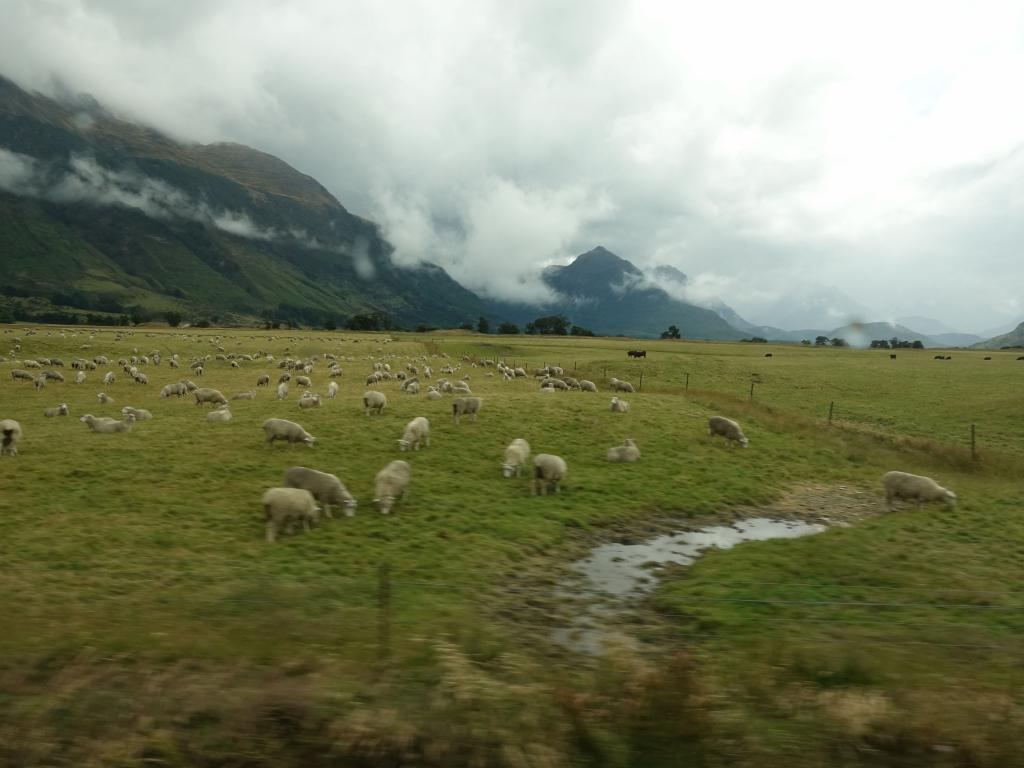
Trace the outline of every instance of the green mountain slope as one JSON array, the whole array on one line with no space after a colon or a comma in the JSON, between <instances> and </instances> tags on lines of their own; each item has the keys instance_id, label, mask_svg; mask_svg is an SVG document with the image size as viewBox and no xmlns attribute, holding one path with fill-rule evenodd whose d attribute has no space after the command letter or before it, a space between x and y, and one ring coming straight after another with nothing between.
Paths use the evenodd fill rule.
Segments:
<instances>
[{"instance_id":1,"label":"green mountain slope","mask_svg":"<svg viewBox=\"0 0 1024 768\"><path fill-rule=\"evenodd\" d=\"M276 316L309 320L380 311L403 323L459 324L487 312L481 301L433 264L401 270L390 262L391 248L373 223L349 213L322 185L273 156L236 144L192 145L180 143L152 129L113 117L88 98L65 104L25 91L0 77L0 294L45 297L57 304L98 309L134 305L152 313L173 309L231 317Z\"/></svg>"},{"instance_id":2,"label":"green mountain slope","mask_svg":"<svg viewBox=\"0 0 1024 768\"><path fill-rule=\"evenodd\" d=\"M990 349L997 349L1005 347L1024 347L1024 321L1014 329L1008 333L996 336L973 346L977 348Z\"/></svg>"}]
</instances>

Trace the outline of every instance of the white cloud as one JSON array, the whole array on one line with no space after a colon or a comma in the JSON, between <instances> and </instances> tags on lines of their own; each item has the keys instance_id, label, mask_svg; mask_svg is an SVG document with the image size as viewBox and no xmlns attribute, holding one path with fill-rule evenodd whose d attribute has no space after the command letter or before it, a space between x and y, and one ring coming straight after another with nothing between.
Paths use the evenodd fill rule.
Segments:
<instances>
[{"instance_id":1,"label":"white cloud","mask_svg":"<svg viewBox=\"0 0 1024 768\"><path fill-rule=\"evenodd\" d=\"M668 261L693 276L699 294L721 285L734 308L779 323L786 314L763 295L824 296L846 306L833 289L887 315L934 314L956 327L992 325L1019 317L1015 288L1024 280L1020 223L1024 218L1018 149L1024 142L1024 102L1016 96L1024 59L1024 7L1007 1L956 5L925 3L689 3L460 0L401 3L251 0L188 3L0 0L0 70L25 85L53 91L54 78L183 138L241 141L277 155L322 181L349 209L383 222L401 263L435 260L472 288L506 297L538 296L538 268L601 244L645 268ZM160 206L159 190L134 189L138 205ZM0 159L0 180L19 171Z\"/></svg>"}]
</instances>

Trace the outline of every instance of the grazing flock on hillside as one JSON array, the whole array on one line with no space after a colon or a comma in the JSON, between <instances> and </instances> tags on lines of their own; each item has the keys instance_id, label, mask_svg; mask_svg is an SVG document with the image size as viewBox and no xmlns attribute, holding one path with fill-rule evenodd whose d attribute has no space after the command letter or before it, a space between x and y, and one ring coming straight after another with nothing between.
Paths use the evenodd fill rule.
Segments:
<instances>
[{"instance_id":1,"label":"grazing flock on hillside","mask_svg":"<svg viewBox=\"0 0 1024 768\"><path fill-rule=\"evenodd\" d=\"M212 406L203 416L208 423L223 423L232 420L231 404L252 401L264 387L284 406L292 386L302 391L296 401L299 411L320 408L337 397L344 373L338 356L329 352L300 359L287 356L279 360L265 351L242 354L226 352L219 337L191 337L184 333L181 338L209 342L217 352L185 360L156 350L143 355L136 347L131 355L116 360L102 354L71 358L75 386L85 386L92 375L108 388L122 375L144 389L151 380L141 369L146 366L153 373L164 364L169 371L188 372L186 376L161 387L159 400L192 400L197 407ZM389 397L378 388L389 382L397 386L398 396L420 397L433 402L450 394L452 422L458 425L465 416L474 423L483 411L484 399L473 394L470 382L475 375L498 377L505 382L530 379L526 369L495 360L454 359L443 353L402 358L377 348L378 356L366 355L372 369L364 378L366 389L359 402L366 417L384 415ZM267 542L274 542L281 531L293 532L298 523L306 531L319 522L321 513L330 518L332 506L354 516L358 503L336 475L302 465L286 470L280 486L267 489L261 500ZM558 493L569 472L567 462L560 456L544 453L532 456L528 441L515 437L504 450L499 467L504 478L520 477L531 465L531 495ZM887 506L891 511L896 498L920 503L936 501L955 506L956 495L926 477L891 471L882 478ZM21 335L14 335L9 355L0 359L18 366L8 371L13 382L23 381L41 393L50 381L65 384L65 376L55 369L66 366L61 358L20 359ZM406 495L413 474L408 461L393 460L375 475L373 502L381 514L389 514ZM255 377L255 388L228 396L216 388L197 386L189 376L200 377L219 366L236 369L248 364L277 367L276 385L270 373L262 372ZM152 411L125 404L118 418L85 414L78 419L94 433L109 434L131 432L137 423L154 419ZM599 392L595 382L570 376L559 366L546 365L531 372L542 394L560 391ZM262 423L265 446L277 441L314 448L317 439L297 422L286 418L270 418ZM417 452L431 446L431 428L427 416L415 416L396 439L398 452ZM716 414L708 419L708 438L721 437L737 447L747 448L750 442L737 421ZM23 438L22 425L12 419L0 419L0 456L16 457ZM632 383L613 377L609 379L611 413L629 415L631 404L617 395L636 391ZM611 463L635 463L642 455L633 439L625 439L622 444L608 448L604 458ZM44 419L70 416L67 402L42 409ZM314 390L314 372L326 366L326 398ZM114 405L114 399L101 390L95 398L100 405ZM5 333L39 334L37 328L25 331L8 329ZM646 351L630 351L630 357L646 357ZM118 343L129 337L125 332L115 332ZM92 343L102 332L92 331L87 337ZM61 337L77 336L79 332L63 330ZM358 362L349 355L345 364Z\"/></svg>"}]
</instances>

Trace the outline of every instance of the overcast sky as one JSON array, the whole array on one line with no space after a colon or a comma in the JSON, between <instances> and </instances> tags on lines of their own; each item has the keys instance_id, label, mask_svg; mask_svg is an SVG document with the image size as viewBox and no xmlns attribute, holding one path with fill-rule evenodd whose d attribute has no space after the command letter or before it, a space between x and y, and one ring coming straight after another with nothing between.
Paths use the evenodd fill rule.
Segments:
<instances>
[{"instance_id":1,"label":"overcast sky","mask_svg":"<svg viewBox=\"0 0 1024 768\"><path fill-rule=\"evenodd\" d=\"M382 223L401 260L433 259L473 290L508 298L538 295L537 271L600 244L644 268L669 263L689 274L694 299L721 298L752 321L796 326L803 315L853 311L869 321L924 314L966 331L1024 320L1024 3L698 2L411 0L395 2L324 0L0 0L0 72L31 89L52 93L58 83L90 93L110 108L191 141L239 141L277 155L322 182L348 209Z\"/></svg>"}]
</instances>

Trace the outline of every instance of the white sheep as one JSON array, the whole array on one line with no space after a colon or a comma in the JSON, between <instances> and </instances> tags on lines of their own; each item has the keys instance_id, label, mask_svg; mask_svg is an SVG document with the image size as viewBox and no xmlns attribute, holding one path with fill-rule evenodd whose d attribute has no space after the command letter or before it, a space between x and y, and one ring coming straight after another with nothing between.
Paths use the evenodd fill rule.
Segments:
<instances>
[{"instance_id":1,"label":"white sheep","mask_svg":"<svg viewBox=\"0 0 1024 768\"><path fill-rule=\"evenodd\" d=\"M617 413L628 413L630 409L629 402L620 399L616 396L611 399L611 411Z\"/></svg>"},{"instance_id":2,"label":"white sheep","mask_svg":"<svg viewBox=\"0 0 1024 768\"><path fill-rule=\"evenodd\" d=\"M330 505L342 506L347 517L354 516L358 503L337 476L317 470L299 466L295 466L286 470L284 474L283 485L290 488L300 488L310 492L321 505L326 516L331 517Z\"/></svg>"},{"instance_id":3,"label":"white sheep","mask_svg":"<svg viewBox=\"0 0 1024 768\"><path fill-rule=\"evenodd\" d=\"M266 443L271 444L276 440L285 440L290 444L303 443L312 448L316 440L299 425L289 420L273 418L264 422L262 426L266 436Z\"/></svg>"},{"instance_id":4,"label":"white sheep","mask_svg":"<svg viewBox=\"0 0 1024 768\"><path fill-rule=\"evenodd\" d=\"M723 436L728 440L740 445L745 448L749 446L749 441L745 436L740 426L736 421L720 416L711 416L708 422L709 432L708 430L709 437L713 437L717 435Z\"/></svg>"},{"instance_id":5,"label":"white sheep","mask_svg":"<svg viewBox=\"0 0 1024 768\"><path fill-rule=\"evenodd\" d=\"M441 393L435 389L432 389L426 393L426 399L431 400L437 400L442 398Z\"/></svg>"},{"instance_id":6,"label":"white sheep","mask_svg":"<svg viewBox=\"0 0 1024 768\"><path fill-rule=\"evenodd\" d=\"M453 402L453 419L456 424L460 423L460 418L464 415L471 416L473 421L476 421L477 414L482 406L482 399L479 397L458 397Z\"/></svg>"},{"instance_id":7,"label":"white sheep","mask_svg":"<svg viewBox=\"0 0 1024 768\"><path fill-rule=\"evenodd\" d=\"M233 417L229 407L227 406L222 406L213 410L206 414L206 421L213 423L230 421Z\"/></svg>"},{"instance_id":8,"label":"white sheep","mask_svg":"<svg viewBox=\"0 0 1024 768\"><path fill-rule=\"evenodd\" d=\"M42 390L46 386L47 378L45 375L39 375L34 381L34 386L37 391Z\"/></svg>"},{"instance_id":9,"label":"white sheep","mask_svg":"<svg viewBox=\"0 0 1024 768\"><path fill-rule=\"evenodd\" d=\"M300 408L305 409L317 407L321 407L321 396L318 394L314 394L306 390L297 402Z\"/></svg>"},{"instance_id":10,"label":"white sheep","mask_svg":"<svg viewBox=\"0 0 1024 768\"><path fill-rule=\"evenodd\" d=\"M430 444L430 430L429 421L424 417L420 416L411 420L406 426L402 437L397 441L400 451L405 452L411 448L418 451L420 447L420 443L423 441L428 448Z\"/></svg>"},{"instance_id":11,"label":"white sheep","mask_svg":"<svg viewBox=\"0 0 1024 768\"><path fill-rule=\"evenodd\" d=\"M134 417L129 414L119 421L108 417L95 417L90 414L81 416L80 421L87 424L94 433L107 433L130 432L134 423Z\"/></svg>"},{"instance_id":12,"label":"white sheep","mask_svg":"<svg viewBox=\"0 0 1024 768\"><path fill-rule=\"evenodd\" d=\"M545 495L552 487L555 493L559 492L561 483L567 474L567 466L565 461L559 456L548 454L538 454L534 459L534 474L533 495L537 495L539 490L541 495Z\"/></svg>"},{"instance_id":13,"label":"white sheep","mask_svg":"<svg viewBox=\"0 0 1024 768\"><path fill-rule=\"evenodd\" d=\"M521 476L522 470L526 463L530 455L530 447L527 441L520 438L515 438L506 448L504 454L504 460L502 466L502 477L509 478L513 476Z\"/></svg>"},{"instance_id":14,"label":"white sheep","mask_svg":"<svg viewBox=\"0 0 1024 768\"><path fill-rule=\"evenodd\" d=\"M381 415L387 404L387 399L384 393L374 390L370 390L364 393L362 400L364 407L364 412L367 416L373 411Z\"/></svg>"},{"instance_id":15,"label":"white sheep","mask_svg":"<svg viewBox=\"0 0 1024 768\"><path fill-rule=\"evenodd\" d=\"M918 510L923 502L938 501L944 502L949 508L955 508L957 500L956 494L940 486L931 478L898 471L892 471L885 474L882 479L889 511L893 511L893 499L902 499L915 501Z\"/></svg>"},{"instance_id":16,"label":"white sheep","mask_svg":"<svg viewBox=\"0 0 1024 768\"><path fill-rule=\"evenodd\" d=\"M636 391L630 382L620 380L615 377L611 378L609 383L612 390L627 393L633 393Z\"/></svg>"},{"instance_id":17,"label":"white sheep","mask_svg":"<svg viewBox=\"0 0 1024 768\"><path fill-rule=\"evenodd\" d=\"M283 400L288 396L289 386L287 382L280 382L277 387L276 395L278 400Z\"/></svg>"},{"instance_id":18,"label":"white sheep","mask_svg":"<svg viewBox=\"0 0 1024 768\"><path fill-rule=\"evenodd\" d=\"M197 388L193 393L195 397L197 406L208 403L224 406L228 405L228 401L224 395L218 390L209 388Z\"/></svg>"},{"instance_id":19,"label":"white sheep","mask_svg":"<svg viewBox=\"0 0 1024 768\"><path fill-rule=\"evenodd\" d=\"M405 392L410 395L418 395L420 392L420 385L418 381L414 381L405 387Z\"/></svg>"},{"instance_id":20,"label":"white sheep","mask_svg":"<svg viewBox=\"0 0 1024 768\"><path fill-rule=\"evenodd\" d=\"M2 439L0 439L0 456L5 455L16 456L18 452L17 447L22 437L22 430L19 422L12 419L4 419L0 421L0 435L2 435Z\"/></svg>"},{"instance_id":21,"label":"white sheep","mask_svg":"<svg viewBox=\"0 0 1024 768\"><path fill-rule=\"evenodd\" d=\"M239 393L233 396L232 401L244 400L252 400L256 398L256 390L249 390L251 391L243 392Z\"/></svg>"},{"instance_id":22,"label":"white sheep","mask_svg":"<svg viewBox=\"0 0 1024 768\"><path fill-rule=\"evenodd\" d=\"M76 374L75 379L75 384L81 384L85 382L87 375L84 371L79 370Z\"/></svg>"},{"instance_id":23,"label":"white sheep","mask_svg":"<svg viewBox=\"0 0 1024 768\"><path fill-rule=\"evenodd\" d=\"M330 381L328 385L327 392L327 398L331 399L335 398L339 390L338 384L334 381Z\"/></svg>"},{"instance_id":24,"label":"white sheep","mask_svg":"<svg viewBox=\"0 0 1024 768\"><path fill-rule=\"evenodd\" d=\"M543 388L562 390L567 390L570 388L568 384L560 379L550 378L546 378L541 381L540 388L545 389Z\"/></svg>"},{"instance_id":25,"label":"white sheep","mask_svg":"<svg viewBox=\"0 0 1024 768\"><path fill-rule=\"evenodd\" d=\"M115 402L114 399L102 392L97 394L97 399L99 403L103 405L112 404Z\"/></svg>"},{"instance_id":26,"label":"white sheep","mask_svg":"<svg viewBox=\"0 0 1024 768\"><path fill-rule=\"evenodd\" d=\"M622 445L609 448L606 454L607 461L615 463L631 463L637 461L640 457L640 452L635 443L632 439L625 439Z\"/></svg>"},{"instance_id":27,"label":"white sheep","mask_svg":"<svg viewBox=\"0 0 1024 768\"><path fill-rule=\"evenodd\" d=\"M374 502L378 507L381 514L388 514L397 500L405 497L411 474L411 467L406 461L396 460L391 462L375 476L375 495Z\"/></svg>"},{"instance_id":28,"label":"white sheep","mask_svg":"<svg viewBox=\"0 0 1024 768\"><path fill-rule=\"evenodd\" d=\"M595 383L589 380L584 379L579 381L579 384L581 391L595 392L599 391Z\"/></svg>"},{"instance_id":29,"label":"white sheep","mask_svg":"<svg viewBox=\"0 0 1024 768\"><path fill-rule=\"evenodd\" d=\"M116 378L115 373L111 371L106 373L103 379L103 383L105 386L109 386L115 383Z\"/></svg>"},{"instance_id":30,"label":"white sheep","mask_svg":"<svg viewBox=\"0 0 1024 768\"><path fill-rule=\"evenodd\" d=\"M264 386L269 386L270 382L270 376L267 374L262 374L258 376L256 385L257 387Z\"/></svg>"},{"instance_id":31,"label":"white sheep","mask_svg":"<svg viewBox=\"0 0 1024 768\"><path fill-rule=\"evenodd\" d=\"M273 543L283 524L288 532L291 532L296 521L300 522L306 532L319 520L319 509L312 494L307 490L300 488L286 488L279 487L269 489L262 495L262 502L266 524L266 541Z\"/></svg>"},{"instance_id":32,"label":"white sheep","mask_svg":"<svg viewBox=\"0 0 1024 768\"><path fill-rule=\"evenodd\" d=\"M69 416L69 410L66 403L63 403L58 406L51 407L44 409L44 417Z\"/></svg>"},{"instance_id":33,"label":"white sheep","mask_svg":"<svg viewBox=\"0 0 1024 768\"><path fill-rule=\"evenodd\" d=\"M307 388L312 386L311 379L307 376L302 375L295 378L295 382L297 386L305 387Z\"/></svg>"},{"instance_id":34,"label":"white sheep","mask_svg":"<svg viewBox=\"0 0 1024 768\"><path fill-rule=\"evenodd\" d=\"M121 410L122 416L132 415L136 421L144 421L153 419L152 413L149 410L136 408L129 406L124 406Z\"/></svg>"}]
</instances>

